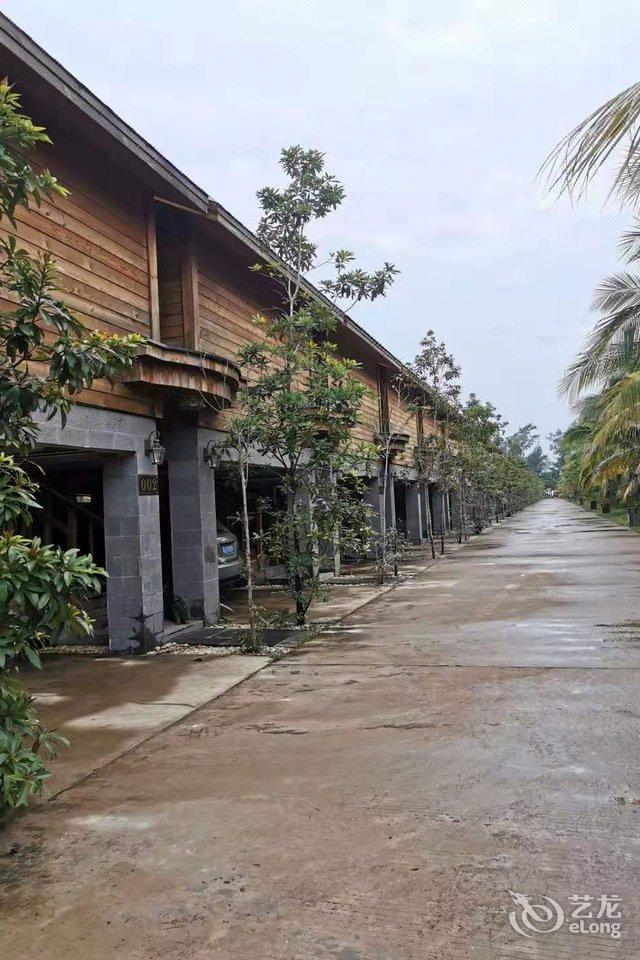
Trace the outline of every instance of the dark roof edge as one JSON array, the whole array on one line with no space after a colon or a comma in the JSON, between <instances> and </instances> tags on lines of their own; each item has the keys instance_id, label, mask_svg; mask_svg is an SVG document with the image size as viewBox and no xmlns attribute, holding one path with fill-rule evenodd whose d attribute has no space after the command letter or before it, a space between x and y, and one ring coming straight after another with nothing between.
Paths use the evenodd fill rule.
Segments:
<instances>
[{"instance_id":1,"label":"dark roof edge","mask_svg":"<svg viewBox=\"0 0 640 960\"><path fill-rule=\"evenodd\" d=\"M0 42L20 60L36 72L38 76L59 92L143 162L183 197L202 211L207 209L207 194L169 161L78 80L5 15L0 12Z\"/></svg>"}]
</instances>

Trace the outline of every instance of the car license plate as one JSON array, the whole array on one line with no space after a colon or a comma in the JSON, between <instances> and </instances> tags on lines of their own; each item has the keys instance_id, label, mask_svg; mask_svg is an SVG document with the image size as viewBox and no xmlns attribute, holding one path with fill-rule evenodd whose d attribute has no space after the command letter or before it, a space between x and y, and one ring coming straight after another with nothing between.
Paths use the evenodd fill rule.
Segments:
<instances>
[{"instance_id":1,"label":"car license plate","mask_svg":"<svg viewBox=\"0 0 640 960\"><path fill-rule=\"evenodd\" d=\"M233 556L235 552L235 548L233 544L222 544L222 555L226 557Z\"/></svg>"}]
</instances>

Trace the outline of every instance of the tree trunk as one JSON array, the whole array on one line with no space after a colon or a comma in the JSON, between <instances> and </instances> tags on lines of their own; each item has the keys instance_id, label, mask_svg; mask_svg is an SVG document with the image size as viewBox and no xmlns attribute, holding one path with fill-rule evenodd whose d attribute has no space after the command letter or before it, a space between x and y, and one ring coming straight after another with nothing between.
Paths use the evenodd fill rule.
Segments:
<instances>
[{"instance_id":1,"label":"tree trunk","mask_svg":"<svg viewBox=\"0 0 640 960\"><path fill-rule=\"evenodd\" d=\"M297 524L297 484L291 481L288 501L289 527L291 538L292 556L299 558L301 545L299 532ZM306 607L303 598L303 582L300 574L296 569L296 573L290 574L290 588L293 594L295 601L296 623L301 626L306 623Z\"/></svg>"}]
</instances>

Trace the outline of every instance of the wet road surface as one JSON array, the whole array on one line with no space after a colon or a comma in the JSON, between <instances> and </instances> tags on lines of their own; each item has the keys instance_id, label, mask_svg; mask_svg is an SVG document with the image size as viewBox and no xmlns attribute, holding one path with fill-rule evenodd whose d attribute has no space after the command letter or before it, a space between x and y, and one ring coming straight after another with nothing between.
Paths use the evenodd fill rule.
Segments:
<instances>
[{"instance_id":1,"label":"wet road surface","mask_svg":"<svg viewBox=\"0 0 640 960\"><path fill-rule=\"evenodd\" d=\"M5 896L0 922L0 956L53 960L156 960L452 960L516 958L635 958L640 956L640 537L565 502L545 500L349 617L339 628L261 673L128 753L50 803L32 810L0 835L0 868ZM621 937L607 931L571 932L573 897L589 897L581 915L600 913L602 896L621 898ZM515 917L527 938L510 927L511 890L552 911L548 927L560 919L543 896L557 901L568 919L554 932L534 932L518 910Z\"/></svg>"}]
</instances>

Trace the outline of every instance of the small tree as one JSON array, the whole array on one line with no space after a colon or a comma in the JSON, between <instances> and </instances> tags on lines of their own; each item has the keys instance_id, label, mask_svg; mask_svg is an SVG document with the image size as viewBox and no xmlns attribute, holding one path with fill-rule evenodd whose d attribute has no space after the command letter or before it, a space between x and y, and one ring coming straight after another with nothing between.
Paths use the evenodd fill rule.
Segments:
<instances>
[{"instance_id":1,"label":"small tree","mask_svg":"<svg viewBox=\"0 0 640 960\"><path fill-rule=\"evenodd\" d=\"M337 322L335 306L340 303L346 311L362 300L372 300L385 295L397 271L391 263L372 274L354 266L353 253L340 249L321 262L307 228L337 208L344 198L344 190L335 177L325 171L322 152L294 147L282 151L280 162L289 180L285 188L265 188L257 193L263 211L257 234L275 256L253 268L265 274L281 289L281 303L269 317L255 318L263 337L242 347L238 356L250 380L239 397L245 431L253 446L281 468L287 508L276 512L266 537L269 553L285 562L298 623L303 624L319 585L319 556L323 549L362 545L371 533L367 509L341 497L338 479L347 472L356 481L356 464L365 454L351 438L366 388L354 375L357 364L340 356L331 336ZM325 297L318 297L304 281L304 275L323 266L333 273L318 285Z\"/></svg>"},{"instance_id":2,"label":"small tree","mask_svg":"<svg viewBox=\"0 0 640 960\"><path fill-rule=\"evenodd\" d=\"M432 418L435 433L421 437L416 456L416 468L428 480L435 481L443 494L449 492L457 483L459 474L455 447L451 442L448 428L458 409L461 388L459 383L460 369L444 342L438 340L431 328L420 342L420 351L411 365L412 370L429 388L431 399L424 411ZM442 495L441 502L441 553L445 553L444 540L446 525L445 499Z\"/></svg>"},{"instance_id":3,"label":"small tree","mask_svg":"<svg viewBox=\"0 0 640 960\"><path fill-rule=\"evenodd\" d=\"M453 430L458 450L459 464L459 542L467 536L469 524L467 506L471 505L473 529L480 533L489 516L485 503L485 497L493 495L493 466L495 457L499 454L503 427L501 416L491 403L482 403L473 392L460 408Z\"/></svg>"},{"instance_id":4,"label":"small tree","mask_svg":"<svg viewBox=\"0 0 640 960\"><path fill-rule=\"evenodd\" d=\"M54 267L48 255L32 260L12 237L0 242L2 297L15 302L15 309L0 315L0 808L21 806L42 790L47 773L44 761L63 739L47 731L39 721L31 699L16 682L16 674L24 661L40 668L39 649L54 635L69 627L90 634L93 624L77 602L98 590L103 571L75 549L65 551L20 534L29 528L31 511L40 507L36 500L37 486L19 462L33 448L37 434L36 412L51 418L59 414L64 425L74 395L93 384L94 379L116 375L133 362L140 337L131 336L123 339L87 331L56 296ZM40 203L42 197L67 193L48 171L37 173L30 163L30 152L39 144L50 142L45 132L21 112L17 95L6 82L0 84L0 218L14 225L15 208Z\"/></svg>"},{"instance_id":5,"label":"small tree","mask_svg":"<svg viewBox=\"0 0 640 960\"><path fill-rule=\"evenodd\" d=\"M405 375L399 374L390 382L391 396L395 398L394 410L390 415L389 424L383 424L375 445L375 459L382 464L382 484L381 491L382 505L379 534L374 537L374 547L381 584L385 583L390 569L397 577L399 559L404 550L405 540L400 534L396 526L391 528L388 513L390 470L396 454L395 443L398 436L408 428L410 420L415 417L420 406L416 401L416 384L412 384ZM401 417L396 413L401 410Z\"/></svg>"},{"instance_id":6,"label":"small tree","mask_svg":"<svg viewBox=\"0 0 640 960\"><path fill-rule=\"evenodd\" d=\"M236 399L236 412L227 419L225 426L225 439L207 451L209 456L219 463L226 454L230 454L241 493L241 503L240 518L242 529L244 560L244 572L247 583L247 594L249 618L249 641L248 648L255 652L259 646L257 627L258 621L258 610L254 601L255 579L248 502L248 486L251 456L257 439L256 426L249 411L242 406L242 393Z\"/></svg>"}]
</instances>

